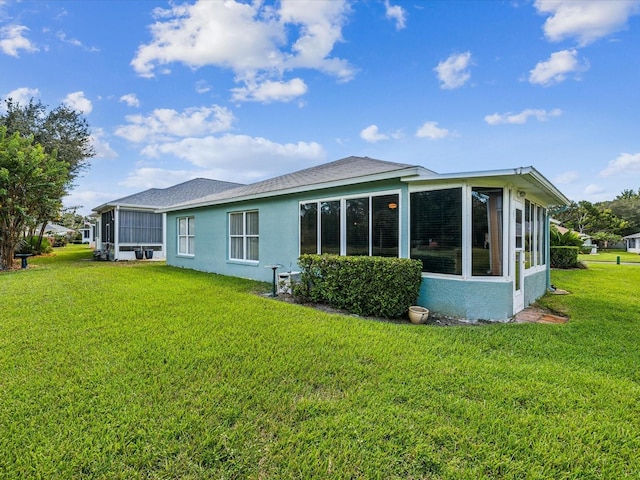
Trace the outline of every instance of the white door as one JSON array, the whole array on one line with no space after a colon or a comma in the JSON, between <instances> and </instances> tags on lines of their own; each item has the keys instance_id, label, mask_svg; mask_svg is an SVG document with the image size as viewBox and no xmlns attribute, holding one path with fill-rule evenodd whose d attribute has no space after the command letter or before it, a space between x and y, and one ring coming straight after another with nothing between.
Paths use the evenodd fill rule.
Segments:
<instances>
[{"instance_id":1,"label":"white door","mask_svg":"<svg viewBox=\"0 0 640 480\"><path fill-rule=\"evenodd\" d=\"M513 244L514 248L512 252L512 275L514 283L513 315L524 309L524 271L525 267L524 260L524 238L523 234L524 230L524 204L519 200L515 200L513 217L514 233Z\"/></svg>"}]
</instances>

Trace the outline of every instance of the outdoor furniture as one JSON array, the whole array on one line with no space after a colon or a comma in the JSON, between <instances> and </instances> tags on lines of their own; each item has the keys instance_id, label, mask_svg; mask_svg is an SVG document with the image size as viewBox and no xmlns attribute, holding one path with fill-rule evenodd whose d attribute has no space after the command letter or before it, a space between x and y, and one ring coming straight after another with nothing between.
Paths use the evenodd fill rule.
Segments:
<instances>
[{"instance_id":1,"label":"outdoor furniture","mask_svg":"<svg viewBox=\"0 0 640 480\"><path fill-rule=\"evenodd\" d=\"M26 269L28 265L27 258L33 255L31 254L14 254L15 259L16 258L20 258L21 260L21 267L22 269Z\"/></svg>"}]
</instances>

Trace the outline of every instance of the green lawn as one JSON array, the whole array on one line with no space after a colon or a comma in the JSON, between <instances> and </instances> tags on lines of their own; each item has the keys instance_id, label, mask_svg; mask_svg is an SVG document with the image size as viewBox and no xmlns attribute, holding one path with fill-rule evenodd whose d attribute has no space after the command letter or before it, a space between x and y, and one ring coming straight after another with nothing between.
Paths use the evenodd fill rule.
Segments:
<instances>
[{"instance_id":1,"label":"green lawn","mask_svg":"<svg viewBox=\"0 0 640 480\"><path fill-rule=\"evenodd\" d=\"M600 251L597 255L583 254L579 255L579 260L589 262L617 262L617 257L620 257L620 261L623 262L640 263L640 255L636 253L633 253L620 250L609 250L607 251Z\"/></svg>"},{"instance_id":2,"label":"green lawn","mask_svg":"<svg viewBox=\"0 0 640 480\"><path fill-rule=\"evenodd\" d=\"M478 479L482 478L617 479L640 476L640 323L637 287L640 283L640 266L593 264L586 270L554 271L552 282L572 295L545 297L544 304L572 315L564 325L510 324L468 327L440 327L376 321L333 315L255 295L256 289L269 290L265 284L168 267L156 262L107 263L90 261L91 253L86 247L69 246L55 257L31 259L29 270L0 273L0 478L86 479L317 478Z\"/></svg>"}]
</instances>

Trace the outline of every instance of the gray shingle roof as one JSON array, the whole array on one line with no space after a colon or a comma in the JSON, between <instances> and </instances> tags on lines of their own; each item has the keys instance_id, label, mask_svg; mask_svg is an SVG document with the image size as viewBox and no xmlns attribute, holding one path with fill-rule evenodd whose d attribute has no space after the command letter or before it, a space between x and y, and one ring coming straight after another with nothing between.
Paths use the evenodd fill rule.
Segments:
<instances>
[{"instance_id":1,"label":"gray shingle roof","mask_svg":"<svg viewBox=\"0 0 640 480\"><path fill-rule=\"evenodd\" d=\"M368 177L375 175L416 168L420 168L424 172L431 172L428 170L414 165L391 162L368 158L351 156L346 158L258 182L213 194L187 202L172 204L171 207L185 207L189 205L196 205L205 204L244 197L296 189L304 187L310 189L315 185L328 184L326 183L348 180L352 181L360 177Z\"/></svg>"},{"instance_id":2,"label":"gray shingle roof","mask_svg":"<svg viewBox=\"0 0 640 480\"><path fill-rule=\"evenodd\" d=\"M163 189L153 188L115 200L106 203L93 209L95 211L103 210L108 207L112 207L117 205L124 206L135 206L142 207L159 208L200 198L221 192L241 186L242 184L202 178L197 178Z\"/></svg>"}]
</instances>

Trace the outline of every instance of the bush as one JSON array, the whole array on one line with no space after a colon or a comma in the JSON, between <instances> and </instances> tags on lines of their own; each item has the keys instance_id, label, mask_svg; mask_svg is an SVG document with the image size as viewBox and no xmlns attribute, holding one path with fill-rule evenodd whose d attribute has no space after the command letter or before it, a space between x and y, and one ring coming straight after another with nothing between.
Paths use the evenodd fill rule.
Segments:
<instances>
[{"instance_id":1,"label":"bush","mask_svg":"<svg viewBox=\"0 0 640 480\"><path fill-rule=\"evenodd\" d=\"M302 255L298 260L301 270L301 282L294 285L293 294L298 300L325 303L337 308L342 308L357 315L378 316L389 318L399 317L407 312L409 306L414 304L418 296L422 278L422 264L419 260L381 257L328 255Z\"/></svg>"},{"instance_id":2,"label":"bush","mask_svg":"<svg viewBox=\"0 0 640 480\"><path fill-rule=\"evenodd\" d=\"M22 238L19 242L15 249L15 253L24 254L28 254L39 255L47 253L51 253L52 249L48 240L46 237L43 237L39 248L38 246L37 248L38 236L31 236L33 237Z\"/></svg>"},{"instance_id":3,"label":"bush","mask_svg":"<svg viewBox=\"0 0 640 480\"><path fill-rule=\"evenodd\" d=\"M578 255L580 247L574 246L552 246L550 249L550 262L552 268L574 268L579 266Z\"/></svg>"}]
</instances>

